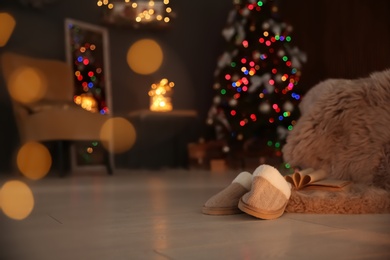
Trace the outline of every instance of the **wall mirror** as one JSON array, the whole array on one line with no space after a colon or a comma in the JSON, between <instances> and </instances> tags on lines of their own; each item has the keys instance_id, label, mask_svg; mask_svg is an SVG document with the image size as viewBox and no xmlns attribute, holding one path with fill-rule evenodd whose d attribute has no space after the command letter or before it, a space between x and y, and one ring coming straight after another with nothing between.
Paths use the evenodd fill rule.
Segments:
<instances>
[{"instance_id":1,"label":"wall mirror","mask_svg":"<svg viewBox=\"0 0 390 260\"><path fill-rule=\"evenodd\" d=\"M66 60L73 70L74 74L74 102L90 112L99 113L105 115L109 114L112 106L110 70L109 49L109 42L108 31L106 28L83 22L67 18L65 21L65 36ZM76 168L80 166L94 166L102 164L102 150L104 149L99 142L79 142L72 146L72 168ZM113 167L113 158L109 158Z\"/></svg>"}]
</instances>

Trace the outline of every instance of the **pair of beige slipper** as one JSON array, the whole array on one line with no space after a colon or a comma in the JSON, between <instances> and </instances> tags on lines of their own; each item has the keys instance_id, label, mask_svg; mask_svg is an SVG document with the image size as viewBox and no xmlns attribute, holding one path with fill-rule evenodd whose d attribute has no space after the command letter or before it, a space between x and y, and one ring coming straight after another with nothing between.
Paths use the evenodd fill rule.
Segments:
<instances>
[{"instance_id":1,"label":"pair of beige slipper","mask_svg":"<svg viewBox=\"0 0 390 260\"><path fill-rule=\"evenodd\" d=\"M210 215L226 215L242 213L243 212L260 219L275 219L280 217L284 212L291 194L291 186L284 178L278 170L272 166L264 164L256 168L252 175L248 172L242 172L233 180L231 184L207 200L202 209L202 213Z\"/></svg>"}]
</instances>

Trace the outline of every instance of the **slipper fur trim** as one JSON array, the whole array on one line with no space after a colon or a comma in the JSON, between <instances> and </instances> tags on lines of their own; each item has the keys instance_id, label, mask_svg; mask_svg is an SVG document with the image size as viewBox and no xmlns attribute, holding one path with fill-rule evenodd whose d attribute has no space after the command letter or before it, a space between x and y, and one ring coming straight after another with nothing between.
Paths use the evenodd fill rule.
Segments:
<instances>
[{"instance_id":1,"label":"slipper fur trim","mask_svg":"<svg viewBox=\"0 0 390 260\"><path fill-rule=\"evenodd\" d=\"M260 176L269 181L272 185L278 189L289 199L291 195L291 187L285 179L278 170L274 167L269 165L263 164L256 168L253 174L253 177Z\"/></svg>"},{"instance_id":2,"label":"slipper fur trim","mask_svg":"<svg viewBox=\"0 0 390 260\"><path fill-rule=\"evenodd\" d=\"M233 183L238 183L242 185L242 186L248 190L252 189L251 188L253 176L249 172L243 171L245 172L241 172L232 182Z\"/></svg>"}]
</instances>

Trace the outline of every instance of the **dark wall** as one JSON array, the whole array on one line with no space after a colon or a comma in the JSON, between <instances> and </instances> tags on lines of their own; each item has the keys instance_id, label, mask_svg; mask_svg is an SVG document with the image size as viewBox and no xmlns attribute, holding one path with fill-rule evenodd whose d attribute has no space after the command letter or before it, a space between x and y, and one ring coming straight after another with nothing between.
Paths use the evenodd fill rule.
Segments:
<instances>
[{"instance_id":1,"label":"dark wall","mask_svg":"<svg viewBox=\"0 0 390 260\"><path fill-rule=\"evenodd\" d=\"M390 1L338 0L318 0L314 1L302 0L286 1L280 0L281 6L280 11L283 17L294 27L293 40L308 56L308 61L303 67L300 87L307 89L327 78L355 78L368 76L371 72L383 70L390 67L390 20L388 14L390 10Z\"/></svg>"},{"instance_id":2,"label":"dark wall","mask_svg":"<svg viewBox=\"0 0 390 260\"><path fill-rule=\"evenodd\" d=\"M171 0L173 10L178 14L169 29L159 31L137 30L127 28L109 27L110 45L109 49L113 100L113 113L122 115L137 109L147 109L149 104L147 93L152 83L165 77L176 83L173 104L175 109L196 109L202 123L211 103L213 74L217 59L224 47L221 32L226 20L227 15L232 6L232 0L200 0L196 1L178 0ZM301 0L287 1L279 0L281 16L294 27L293 43L308 54L308 61L303 67L300 88L307 89L325 78L353 78L366 76L371 72L389 67L390 53L390 21L387 13L390 9L390 1L336 0L319 0L315 1ZM38 10L21 6L16 0L0 0L0 11L9 11L16 19L17 23L14 33L6 46L0 49L0 53L9 50L40 57L61 59L65 61L64 30L64 18L71 18L101 26L101 11L96 4L96 0L58 0L53 4ZM163 66L156 73L147 76L137 75L130 70L126 62L126 53L131 44L144 37L153 38L161 44L165 56ZM7 171L11 168L14 149L18 143L15 124L9 99L2 77L0 75L0 108L2 112L0 118L0 171ZM204 126L200 124L199 134Z\"/></svg>"}]
</instances>

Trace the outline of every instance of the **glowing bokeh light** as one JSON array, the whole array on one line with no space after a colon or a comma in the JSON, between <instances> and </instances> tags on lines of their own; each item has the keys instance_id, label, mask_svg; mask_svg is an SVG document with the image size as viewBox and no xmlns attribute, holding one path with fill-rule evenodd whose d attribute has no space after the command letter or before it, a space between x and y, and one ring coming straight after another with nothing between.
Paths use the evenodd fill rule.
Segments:
<instances>
[{"instance_id":1,"label":"glowing bokeh light","mask_svg":"<svg viewBox=\"0 0 390 260\"><path fill-rule=\"evenodd\" d=\"M4 13L0 13L0 47L4 47L7 43L10 37L11 36L16 24L15 20L11 14L5 12Z\"/></svg>"},{"instance_id":2,"label":"glowing bokeh light","mask_svg":"<svg viewBox=\"0 0 390 260\"><path fill-rule=\"evenodd\" d=\"M51 167L52 163L52 159L49 151L43 144L36 142L27 142L20 148L17 154L17 164L18 168L23 175L28 178L33 180L37 180L42 178L47 175Z\"/></svg>"},{"instance_id":3,"label":"glowing bokeh light","mask_svg":"<svg viewBox=\"0 0 390 260\"><path fill-rule=\"evenodd\" d=\"M39 70L35 68L31 67L24 66L18 68L11 74L8 82L9 90L11 97L17 101L23 103L32 103L37 101L41 99L45 94L47 90L47 80L43 73Z\"/></svg>"},{"instance_id":4,"label":"glowing bokeh light","mask_svg":"<svg viewBox=\"0 0 390 260\"><path fill-rule=\"evenodd\" d=\"M133 125L129 121L124 118L119 117L115 117L107 120L102 127L100 131L100 138L104 147L109 151L113 153L122 153L131 149L134 144L136 140L136 131Z\"/></svg>"},{"instance_id":5,"label":"glowing bokeh light","mask_svg":"<svg viewBox=\"0 0 390 260\"><path fill-rule=\"evenodd\" d=\"M129 49L127 53L127 62L130 68L135 72L139 74L146 75L153 73L159 69L163 61L163 53L161 48L157 42L151 39L143 39L134 43Z\"/></svg>"},{"instance_id":6,"label":"glowing bokeh light","mask_svg":"<svg viewBox=\"0 0 390 260\"><path fill-rule=\"evenodd\" d=\"M29 187L24 183L20 181L14 180L12 181L7 181L2 187L0 191L1 209L5 215L12 219L18 220L22 220L29 216L32 211L34 207L34 199L33 194Z\"/></svg>"}]
</instances>

